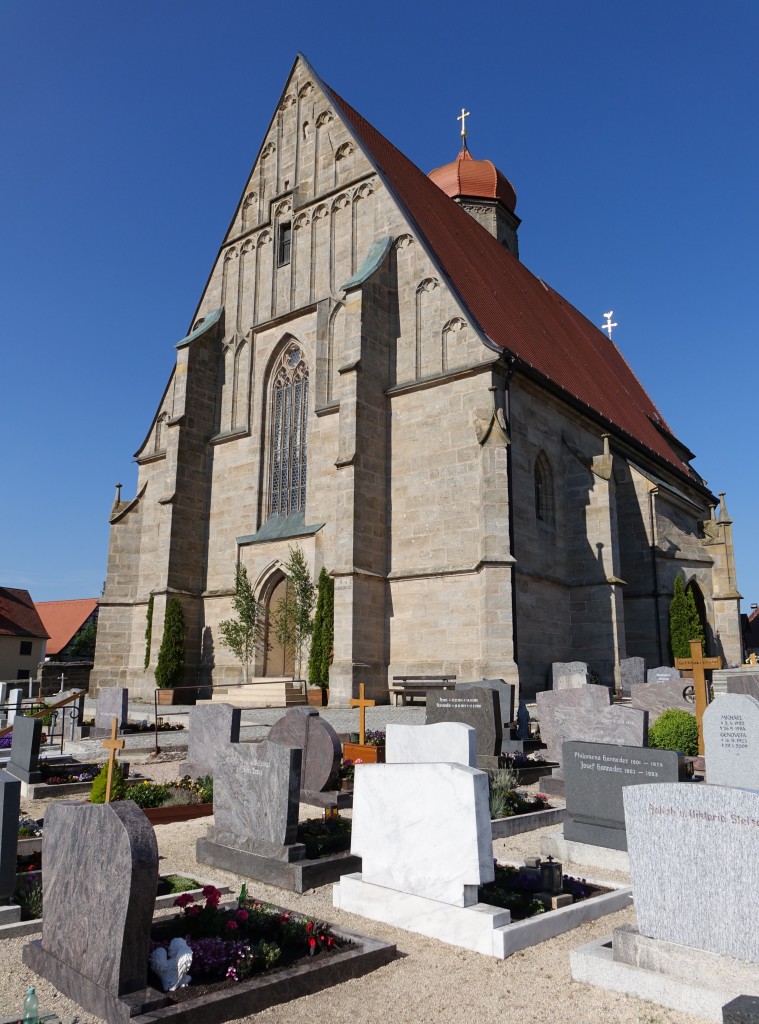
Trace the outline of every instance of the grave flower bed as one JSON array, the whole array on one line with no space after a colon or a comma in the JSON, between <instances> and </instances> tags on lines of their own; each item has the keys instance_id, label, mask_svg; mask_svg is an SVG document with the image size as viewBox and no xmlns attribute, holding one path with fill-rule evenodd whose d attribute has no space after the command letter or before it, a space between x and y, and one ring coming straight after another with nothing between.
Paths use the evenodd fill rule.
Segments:
<instances>
[{"instance_id":1,"label":"grave flower bed","mask_svg":"<svg viewBox=\"0 0 759 1024\"><path fill-rule=\"evenodd\" d=\"M503 907L511 912L512 921L518 921L540 914L550 912L542 900L536 897L541 888L540 876L521 868L495 863L495 880L479 887L478 893L479 901L492 906ZM565 874L563 878L562 894L571 895L573 904L613 891L595 883L591 883L584 879L578 879Z\"/></svg>"},{"instance_id":2,"label":"grave flower bed","mask_svg":"<svg viewBox=\"0 0 759 1024\"><path fill-rule=\"evenodd\" d=\"M100 764L48 765L42 760L39 765L43 783L49 785L66 785L74 783L91 783L101 770Z\"/></svg>"},{"instance_id":3,"label":"grave flower bed","mask_svg":"<svg viewBox=\"0 0 759 1024\"><path fill-rule=\"evenodd\" d=\"M491 817L492 820L527 814L549 809L548 798L543 794L536 794L531 796L517 789L518 781L518 776L514 769L508 768L500 768L489 771L489 793Z\"/></svg>"},{"instance_id":4,"label":"grave flower bed","mask_svg":"<svg viewBox=\"0 0 759 1024\"><path fill-rule=\"evenodd\" d=\"M255 975L267 974L275 969L292 968L315 957L327 957L353 948L353 943L333 933L329 925L250 899L244 884L236 903L220 907L220 891L213 886L206 886L202 891L205 903L201 905L189 892L180 896L173 903L182 910L178 917L153 923L149 953L159 948L168 949L172 938L183 937L193 952L189 986L166 994L176 1003L235 986Z\"/></svg>"},{"instance_id":5,"label":"grave flower bed","mask_svg":"<svg viewBox=\"0 0 759 1024\"><path fill-rule=\"evenodd\" d=\"M336 816L328 819L309 819L299 823L296 842L306 845L306 858L313 859L323 856L349 850L351 842L351 820Z\"/></svg>"}]
</instances>

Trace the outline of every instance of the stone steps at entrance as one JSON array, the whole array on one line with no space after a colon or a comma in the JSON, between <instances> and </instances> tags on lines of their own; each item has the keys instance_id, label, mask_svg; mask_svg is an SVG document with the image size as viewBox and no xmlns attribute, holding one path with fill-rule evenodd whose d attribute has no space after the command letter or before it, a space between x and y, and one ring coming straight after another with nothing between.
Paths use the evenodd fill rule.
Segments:
<instances>
[{"instance_id":1,"label":"stone steps at entrance","mask_svg":"<svg viewBox=\"0 0 759 1024\"><path fill-rule=\"evenodd\" d=\"M199 700L197 704L226 703L239 707L288 707L307 704L307 700L301 685L288 677L278 678L265 677L255 679L244 685L215 688L211 700Z\"/></svg>"}]
</instances>

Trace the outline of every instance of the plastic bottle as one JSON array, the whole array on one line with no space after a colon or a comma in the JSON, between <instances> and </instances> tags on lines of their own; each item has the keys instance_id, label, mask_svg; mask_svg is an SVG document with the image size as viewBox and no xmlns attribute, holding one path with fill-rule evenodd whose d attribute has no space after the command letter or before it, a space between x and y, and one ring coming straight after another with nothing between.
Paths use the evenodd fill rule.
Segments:
<instances>
[{"instance_id":1,"label":"plastic bottle","mask_svg":"<svg viewBox=\"0 0 759 1024\"><path fill-rule=\"evenodd\" d=\"M29 987L24 1002L24 1013L23 1020L24 1024L39 1024L39 1020L38 999L34 987Z\"/></svg>"}]
</instances>

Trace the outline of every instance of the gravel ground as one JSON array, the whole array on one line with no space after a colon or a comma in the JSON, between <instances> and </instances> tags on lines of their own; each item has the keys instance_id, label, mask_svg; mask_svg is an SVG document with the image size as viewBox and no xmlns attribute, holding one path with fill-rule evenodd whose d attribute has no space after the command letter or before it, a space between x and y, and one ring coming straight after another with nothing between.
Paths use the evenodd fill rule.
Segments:
<instances>
[{"instance_id":1,"label":"gravel ground","mask_svg":"<svg viewBox=\"0 0 759 1024\"><path fill-rule=\"evenodd\" d=\"M257 883L248 884L257 898L396 944L399 955L393 962L369 975L239 1020L264 1024L301 1024L305 1020L329 1021L333 1024L426 1024L433 1021L447 1024L543 1024L564 1021L568 1024L702 1024L700 1019L636 999L573 982L569 970L569 950L609 933L614 927L635 921L634 908L626 909L500 961L333 909L331 885L299 895ZM19 1011L28 985L36 985L42 1012L56 1012L64 1024L99 1024L100 1019L88 1014L28 969L20 959L26 939L4 940L0 960L0 1017ZM237 890L245 879L195 862L195 840L205 834L210 818L156 827L162 871L181 871L229 884ZM170 781L182 774L181 751L165 751L158 761L148 762L148 755L136 751L128 757L142 774L159 782ZM556 826L494 842L494 852L500 860L519 860L539 852L541 835ZM389 721L423 722L424 709L380 707L367 712L367 728L380 728ZM262 733L282 714L282 709L244 710L244 722ZM325 716L340 733L356 729L357 712L325 709ZM568 865L570 872L598 879L628 881L627 876ZM23 810L36 818L43 815L46 801L23 801ZM302 806L301 817L318 816L319 810Z\"/></svg>"}]
</instances>

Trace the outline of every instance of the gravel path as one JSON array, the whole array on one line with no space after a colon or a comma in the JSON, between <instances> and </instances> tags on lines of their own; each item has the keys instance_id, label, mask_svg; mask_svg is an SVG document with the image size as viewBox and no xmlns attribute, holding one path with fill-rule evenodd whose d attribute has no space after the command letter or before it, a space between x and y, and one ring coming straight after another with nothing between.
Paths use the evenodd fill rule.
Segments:
<instances>
[{"instance_id":1,"label":"gravel path","mask_svg":"<svg viewBox=\"0 0 759 1024\"><path fill-rule=\"evenodd\" d=\"M697 1024L698 1019L628 997L571 982L568 959L570 950L623 924L634 922L634 908L627 909L499 961L333 909L331 885L299 895L253 882L252 892L262 899L396 944L399 956L392 963L369 975L242 1019L267 1024L301 1024L305 1020L329 1021L333 1024L425 1024L433 1021L447 1024L542 1024L565 1021L569 1024ZM26 939L4 940L0 960L0 1017L20 1009L27 986L36 985L42 1010L57 1013L64 1024L98 1024L100 1019L87 1014L22 964L20 955ZM162 871L183 871L239 887L244 878L195 863L195 839L205 834L210 818L157 827ZM495 842L495 853L501 860L515 860L539 851L542 830ZM179 774L182 764L163 761L144 770L158 780ZM587 870L588 877L626 879L622 876ZM37 817L45 809L27 801L27 808ZM319 813L305 807L302 815Z\"/></svg>"}]
</instances>

